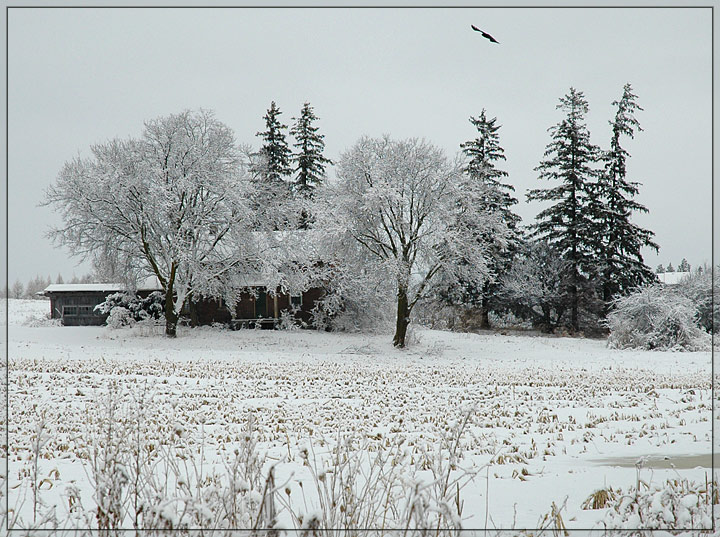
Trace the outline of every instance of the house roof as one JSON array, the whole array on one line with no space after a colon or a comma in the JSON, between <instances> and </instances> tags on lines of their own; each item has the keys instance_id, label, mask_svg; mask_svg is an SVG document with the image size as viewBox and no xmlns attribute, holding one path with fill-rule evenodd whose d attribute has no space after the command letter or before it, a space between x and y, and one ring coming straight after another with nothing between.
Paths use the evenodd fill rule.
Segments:
<instances>
[{"instance_id":1,"label":"house roof","mask_svg":"<svg viewBox=\"0 0 720 537\"><path fill-rule=\"evenodd\" d=\"M690 276L691 272L666 272L657 274L659 281L667 285L675 285L679 283L684 277Z\"/></svg>"},{"instance_id":2,"label":"house roof","mask_svg":"<svg viewBox=\"0 0 720 537\"><path fill-rule=\"evenodd\" d=\"M84 284L52 284L45 288L42 293L63 292L94 291L120 291L125 289L125 285L116 283L88 283Z\"/></svg>"},{"instance_id":3,"label":"house roof","mask_svg":"<svg viewBox=\"0 0 720 537\"><path fill-rule=\"evenodd\" d=\"M81 284L51 284L38 294L45 295L49 293L66 292L118 292L126 290L127 286L123 283L85 283ZM157 279L153 276L138 284L137 290L151 291L160 290L161 288Z\"/></svg>"}]
</instances>

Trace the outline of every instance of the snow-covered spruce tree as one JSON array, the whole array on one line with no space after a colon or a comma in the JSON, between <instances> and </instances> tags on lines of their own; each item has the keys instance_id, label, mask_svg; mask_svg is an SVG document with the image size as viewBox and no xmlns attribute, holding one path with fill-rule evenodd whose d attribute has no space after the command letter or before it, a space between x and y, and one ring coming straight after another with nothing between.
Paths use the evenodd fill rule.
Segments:
<instances>
[{"instance_id":1,"label":"snow-covered spruce tree","mask_svg":"<svg viewBox=\"0 0 720 537\"><path fill-rule=\"evenodd\" d=\"M544 152L545 158L535 170L539 172L539 179L560 180L560 185L551 188L530 190L527 195L528 201L554 202L554 204L538 213L535 224L531 225L532 236L547 241L555 247L570 266L570 275L567 288L570 312L569 327L575 331L579 331L580 308L590 308L593 301L593 291L585 277L595 271L595 262L593 249L595 241L593 215L587 210L592 194L592 185L599 172L594 167L599 157L599 148L590 142L590 134L585 123L585 117L589 108L582 92L570 87L570 92L560 100L557 107L567 115L560 123L549 128L552 140Z\"/></svg>"},{"instance_id":2,"label":"snow-covered spruce tree","mask_svg":"<svg viewBox=\"0 0 720 537\"><path fill-rule=\"evenodd\" d=\"M667 265L666 272L671 273L671 272L675 272L675 268L672 265L672 263L670 263Z\"/></svg>"},{"instance_id":3,"label":"snow-covered spruce tree","mask_svg":"<svg viewBox=\"0 0 720 537\"><path fill-rule=\"evenodd\" d=\"M292 155L286 139L285 131L288 127L280 122L279 117L282 113L273 100L270 107L264 117L266 130L255 134L264 141L258 152L248 154L254 193L251 208L261 222L282 215L295 214L295 209L291 208L292 202L290 177L292 173L291 159ZM278 228L284 227L286 221L282 220L278 222ZM261 225L255 224L254 229L260 229Z\"/></svg>"},{"instance_id":4,"label":"snow-covered spruce tree","mask_svg":"<svg viewBox=\"0 0 720 537\"><path fill-rule=\"evenodd\" d=\"M634 212L648 212L644 206L633 200L639 190L640 183L627 181L627 160L630 155L621 145L621 137L626 136L633 138L636 130L642 130L634 112L643 110L637 103L630 84L625 84L621 99L612 103L616 108L616 116L609 122L612 128L612 137L609 150L603 156L605 167L594 186L595 191L589 203L588 210L595 221L596 257L599 291L607 310L613 297L626 294L634 288L654 281L656 277L651 268L644 263L640 248L649 247L657 251L659 247L652 240L653 233L638 226L630 221Z\"/></svg>"},{"instance_id":5,"label":"snow-covered spruce tree","mask_svg":"<svg viewBox=\"0 0 720 537\"><path fill-rule=\"evenodd\" d=\"M691 271L691 267L687 260L683 258L678 268L679 273L680 272L689 272Z\"/></svg>"},{"instance_id":6,"label":"snow-covered spruce tree","mask_svg":"<svg viewBox=\"0 0 720 537\"><path fill-rule=\"evenodd\" d=\"M179 314L183 306L198 288L205 288L224 273L237 269L247 263L252 238L247 230L250 212L246 204L250 188L247 176L239 165L239 157L231 130L207 111L187 111L146 122L142 139L116 140L93 146L91 158L75 158L64 165L55 184L48 189L44 203L53 205L62 217L63 225L49 233L57 243L69 246L76 255L89 260L99 248L111 245L123 256L135 259L146 275L154 274L160 283L164 297L166 335L174 338Z\"/></svg>"},{"instance_id":7,"label":"snow-covered spruce tree","mask_svg":"<svg viewBox=\"0 0 720 537\"><path fill-rule=\"evenodd\" d=\"M662 264L659 264L657 268L656 267L656 272L657 274L661 274L665 272L665 269Z\"/></svg>"},{"instance_id":8,"label":"snow-covered spruce tree","mask_svg":"<svg viewBox=\"0 0 720 537\"><path fill-rule=\"evenodd\" d=\"M295 122L290 132L296 140L293 146L298 150L292 154L291 160L295 167L296 175L293 180L293 187L296 192L307 197L311 197L314 190L323 180L325 176L325 167L332 162L323 156L324 144L324 136L318 133L319 128L312 123L318 119L309 103L305 101L299 118L292 118Z\"/></svg>"},{"instance_id":9,"label":"snow-covered spruce tree","mask_svg":"<svg viewBox=\"0 0 720 537\"><path fill-rule=\"evenodd\" d=\"M396 347L404 347L411 313L418 300L427 295L435 285L446 285L460 281L480 286L490 274L487 262L490 248L482 239L487 233L495 233L498 238L508 237L507 227L496 214L482 211L477 188L468 193L467 177L461 173L459 165L450 163L441 150L422 140L412 139L396 141L386 136L382 138L362 138L349 150L342 155L338 167L338 182L333 188L332 204L320 212L318 227L336 235L348 234L377 258L395 285L397 301L396 327L393 343Z\"/></svg>"},{"instance_id":10,"label":"snow-covered spruce tree","mask_svg":"<svg viewBox=\"0 0 720 537\"><path fill-rule=\"evenodd\" d=\"M264 174L268 181L284 181L292 172L290 160L291 158L291 151L289 148L283 131L287 129L287 125L281 124L279 117L282 113L273 100L266 114L263 118L265 121L266 131L256 133L256 135L262 138L263 144L259 152L263 155L265 162Z\"/></svg>"},{"instance_id":11,"label":"snow-covered spruce tree","mask_svg":"<svg viewBox=\"0 0 720 537\"><path fill-rule=\"evenodd\" d=\"M332 162L323 156L324 145L324 136L318 133L319 128L312 123L318 119L309 103L305 101L299 118L292 118L295 122L290 132L295 138L294 146L296 149L291 158L296 174L292 182L292 188L299 200L297 200L300 205L300 219L299 226L306 229L313 219L309 206L309 201L313 196L315 189L321 184L325 177L325 167Z\"/></svg>"},{"instance_id":12,"label":"snow-covered spruce tree","mask_svg":"<svg viewBox=\"0 0 720 537\"><path fill-rule=\"evenodd\" d=\"M512 210L512 206L518 202L510 193L515 191L513 186L503 183L502 179L508 176L508 172L495 168L498 162L506 159L503 149L499 141L499 133L500 125L496 124L497 118L488 119L484 108L478 118L470 117L469 121L477 130L477 137L460 145L461 149L467 160L463 170L471 179L470 184L475 182L481 186L482 194L479 198L484 211L497 213L507 225L510 233L509 240L496 240L492 234L485 234L482 240L491 248L489 267L493 276L504 272L508 267L513 254L519 244L519 234L517 226L521 219ZM460 282L449 298L451 301L480 308L481 317L480 328L489 328L488 314L491 308L491 302L498 289L492 278L488 279L480 288Z\"/></svg>"}]
</instances>

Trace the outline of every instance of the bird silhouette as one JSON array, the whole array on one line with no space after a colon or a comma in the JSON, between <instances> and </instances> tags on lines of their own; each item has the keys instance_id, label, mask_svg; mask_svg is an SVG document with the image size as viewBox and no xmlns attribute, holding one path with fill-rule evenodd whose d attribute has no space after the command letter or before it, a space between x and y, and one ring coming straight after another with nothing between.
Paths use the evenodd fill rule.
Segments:
<instances>
[{"instance_id":1,"label":"bird silhouette","mask_svg":"<svg viewBox=\"0 0 720 537\"><path fill-rule=\"evenodd\" d=\"M471 27L473 30L481 33L483 37L489 40L494 43L500 43L493 36L476 27L476 26L471 24Z\"/></svg>"}]
</instances>

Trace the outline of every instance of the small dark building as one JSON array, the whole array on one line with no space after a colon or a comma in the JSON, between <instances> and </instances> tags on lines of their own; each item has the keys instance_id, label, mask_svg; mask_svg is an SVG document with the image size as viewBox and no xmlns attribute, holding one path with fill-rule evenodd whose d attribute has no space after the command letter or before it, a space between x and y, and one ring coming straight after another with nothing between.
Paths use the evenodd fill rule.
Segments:
<instances>
[{"instance_id":1,"label":"small dark building","mask_svg":"<svg viewBox=\"0 0 720 537\"><path fill-rule=\"evenodd\" d=\"M80 326L101 325L105 324L108 315L100 313L94 307L104 302L109 295L119 292L125 291L126 287L122 284L113 283L99 284L51 284L41 294L50 298L51 319L61 319L63 326ZM154 287L146 289L138 289L138 295L145 296L158 289Z\"/></svg>"}]
</instances>

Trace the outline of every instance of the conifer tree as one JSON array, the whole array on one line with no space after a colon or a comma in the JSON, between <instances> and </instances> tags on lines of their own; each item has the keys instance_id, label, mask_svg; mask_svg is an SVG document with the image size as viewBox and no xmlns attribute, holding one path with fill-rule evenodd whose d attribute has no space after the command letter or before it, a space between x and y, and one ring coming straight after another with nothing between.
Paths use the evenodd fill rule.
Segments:
<instances>
[{"instance_id":1,"label":"conifer tree","mask_svg":"<svg viewBox=\"0 0 720 537\"><path fill-rule=\"evenodd\" d=\"M669 263L667 267L666 272L675 272L675 268L672 265L672 263Z\"/></svg>"},{"instance_id":2,"label":"conifer tree","mask_svg":"<svg viewBox=\"0 0 720 537\"><path fill-rule=\"evenodd\" d=\"M599 149L590 142L590 134L585 123L585 116L590 108L581 91L570 88L570 92L562 98L557 106L567 115L560 123L549 128L552 140L546 147L544 154L545 158L535 170L539 172L539 179L560 181L559 185L551 188L530 190L527 195L528 201L554 202L554 204L538 213L535 224L531 226L532 236L546 240L558 250L569 265L567 297L570 314L570 327L575 331L579 330L579 317L581 306L588 306L592 300L592 292L589 286L587 276L593 272L593 222L586 208L591 201L592 183L597 175L594 165L598 161Z\"/></svg>"},{"instance_id":3,"label":"conifer tree","mask_svg":"<svg viewBox=\"0 0 720 537\"><path fill-rule=\"evenodd\" d=\"M332 162L323 156L324 144L324 135L318 134L318 128L312 124L318 119L309 103L305 101L299 118L292 118L295 122L290 131L296 141L293 145L298 150L290 157L295 167L293 171L297 173L293 181L293 187L295 191L307 197L312 197L313 190L321 183L325 175L325 165Z\"/></svg>"},{"instance_id":4,"label":"conifer tree","mask_svg":"<svg viewBox=\"0 0 720 537\"><path fill-rule=\"evenodd\" d=\"M690 264L688 262L685 258L683 258L678 268L679 273L680 272L690 272L691 270Z\"/></svg>"},{"instance_id":5,"label":"conifer tree","mask_svg":"<svg viewBox=\"0 0 720 537\"><path fill-rule=\"evenodd\" d=\"M291 152L286 141L284 131L288 127L282 124L278 118L282 113L273 100L271 105L264 117L267 130L259 132L255 135L262 137L264 143L261 148L260 151L264 168L263 175L272 183L283 180L293 172L290 163Z\"/></svg>"},{"instance_id":6,"label":"conifer tree","mask_svg":"<svg viewBox=\"0 0 720 537\"><path fill-rule=\"evenodd\" d=\"M498 275L508 268L512 253L516 249L519 238L517 226L521 218L510 209L518 201L510 193L515 191L513 186L502 182L502 178L508 177L508 173L495 167L498 162L506 160L503 149L499 141L499 133L500 125L496 124L497 118L488 119L484 108L478 118L470 117L469 121L477 130L477 138L459 145L468 160L464 171L472 181L483 187L483 210L487 212L497 212L510 231L509 240L501 243L492 240L492 236L483 238L491 247L489 267L493 274ZM481 328L489 328L488 314L491 306L491 301L497 290L497 285L489 280L480 289L464 286L463 302L481 307Z\"/></svg>"},{"instance_id":7,"label":"conifer tree","mask_svg":"<svg viewBox=\"0 0 720 537\"><path fill-rule=\"evenodd\" d=\"M632 223L631 218L634 212L647 212L646 208L632 199L638 194L640 183L627 181L627 160L630 155L621 145L621 137L626 136L634 138L635 130L642 131L634 112L643 110L636 102L637 96L633 94L631 84L625 84L621 99L612 103L616 108L615 118L609 122L612 128L612 137L609 150L602 155L605 163L604 171L599 175L590 211L596 222L596 252L601 295L607 309L614 296L627 294L633 288L656 279L652 269L645 264L640 249L647 246L658 251L658 246L652 241L653 233Z\"/></svg>"},{"instance_id":8,"label":"conifer tree","mask_svg":"<svg viewBox=\"0 0 720 537\"><path fill-rule=\"evenodd\" d=\"M285 131L288 127L280 122L279 117L282 113L273 100L264 118L266 131L255 133L264 141L258 153L248 153L249 168L254 186L254 194L249 203L253 213L256 217L252 227L258 230L271 219L275 220L274 226L276 230L286 225L290 220L294 220L295 210L292 206L290 177L292 170L290 163L291 153L286 140Z\"/></svg>"},{"instance_id":9,"label":"conifer tree","mask_svg":"<svg viewBox=\"0 0 720 537\"><path fill-rule=\"evenodd\" d=\"M657 274L661 274L665 272L665 269L662 264L659 264L657 268L656 267L656 272Z\"/></svg>"}]
</instances>

